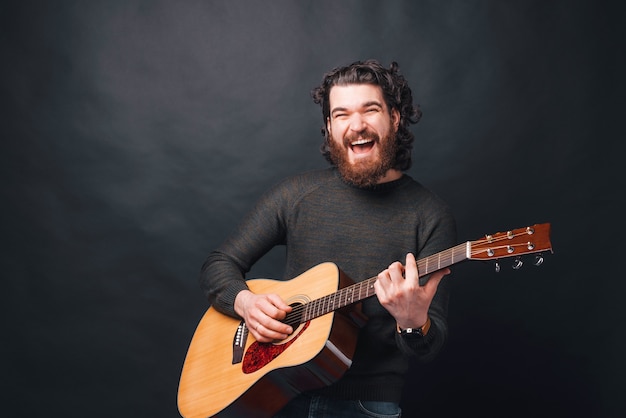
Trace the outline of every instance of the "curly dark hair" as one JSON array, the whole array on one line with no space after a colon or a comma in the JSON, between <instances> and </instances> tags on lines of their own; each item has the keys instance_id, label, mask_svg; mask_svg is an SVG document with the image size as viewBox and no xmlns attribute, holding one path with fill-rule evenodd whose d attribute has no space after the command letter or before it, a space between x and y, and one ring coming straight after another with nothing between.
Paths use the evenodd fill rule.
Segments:
<instances>
[{"instance_id":1,"label":"curly dark hair","mask_svg":"<svg viewBox=\"0 0 626 418\"><path fill-rule=\"evenodd\" d=\"M419 106L413 104L412 93L405 78L399 72L399 67L396 62L392 62L389 69L384 68L377 60L368 60L364 61L358 61L343 67L338 67L325 74L321 85L312 90L311 95L315 103L320 105L322 109L323 122L322 133L324 140L320 150L325 158L332 164L329 146L330 137L325 125L330 115L329 93L332 87L337 85L344 86L352 84L370 84L380 86L387 106L389 110L396 109L400 115L400 120L396 137L398 148L393 168L404 171L409 169L411 165L411 153L414 136L409 129L409 124L416 124L420 120L422 113Z\"/></svg>"}]
</instances>

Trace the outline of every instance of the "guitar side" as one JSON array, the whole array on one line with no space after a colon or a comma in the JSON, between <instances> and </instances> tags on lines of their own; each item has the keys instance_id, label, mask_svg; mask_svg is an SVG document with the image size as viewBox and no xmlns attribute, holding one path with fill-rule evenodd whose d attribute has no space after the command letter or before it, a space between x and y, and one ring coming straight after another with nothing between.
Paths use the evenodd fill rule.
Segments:
<instances>
[{"instance_id":1,"label":"guitar side","mask_svg":"<svg viewBox=\"0 0 626 418\"><path fill-rule=\"evenodd\" d=\"M305 330L302 326L294 331L292 336L279 344L290 342L289 346L279 355L258 370L245 372L242 363L233 364L233 339L241 321L221 314L211 307L202 318L191 341L181 375L178 394L178 404L181 415L186 418L215 416L228 416L265 417L273 415L292 398L303 391L325 386L337 380L348 369L355 346L358 328L351 319L350 311L329 313L311 320ZM289 304L316 299L334 292L348 280L333 263L323 263L289 281L262 279L249 280L248 285L254 293L277 293ZM244 353L257 341L249 333L245 346Z\"/></svg>"}]
</instances>

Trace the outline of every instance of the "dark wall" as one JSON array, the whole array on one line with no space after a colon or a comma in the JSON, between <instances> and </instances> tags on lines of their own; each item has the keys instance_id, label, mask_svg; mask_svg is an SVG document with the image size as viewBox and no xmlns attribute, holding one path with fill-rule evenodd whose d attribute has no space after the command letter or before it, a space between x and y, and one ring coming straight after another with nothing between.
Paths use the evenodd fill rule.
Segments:
<instances>
[{"instance_id":1,"label":"dark wall","mask_svg":"<svg viewBox=\"0 0 626 418\"><path fill-rule=\"evenodd\" d=\"M538 222L552 222L554 252L540 268L526 267L514 272L506 262L498 275L491 265L471 262L455 268L448 346L434 363L414 367L404 403L405 416L450 417L460 410L478 416L621 416L626 410L623 398L626 344L622 335L624 279L618 265L622 252L620 217L624 207L623 148L624 89L623 20L619 8L602 1L231 1L23 1L0 5L2 173L2 226L3 408L16 416L177 417L176 396L179 374L192 333L207 304L196 282L201 263L265 189L286 175L327 165L319 154L321 115L308 94L328 69L360 59L397 60L425 114L415 129L414 167L408 172L447 200L457 216L461 241ZM256 267L253 276L280 277L282 252L275 251Z\"/></svg>"}]
</instances>

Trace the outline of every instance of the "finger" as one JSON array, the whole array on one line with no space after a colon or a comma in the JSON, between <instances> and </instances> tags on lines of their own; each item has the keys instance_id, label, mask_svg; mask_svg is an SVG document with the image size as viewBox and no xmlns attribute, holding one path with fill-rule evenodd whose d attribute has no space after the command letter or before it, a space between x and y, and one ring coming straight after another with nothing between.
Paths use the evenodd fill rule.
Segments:
<instances>
[{"instance_id":1,"label":"finger","mask_svg":"<svg viewBox=\"0 0 626 418\"><path fill-rule=\"evenodd\" d=\"M263 304L256 319L260 325L262 325L264 329L270 332L279 333L281 338L285 338L289 334L293 332L292 328L288 325L280 321L286 318L288 311L291 311L291 307L287 305L276 295L269 295ZM281 304L285 309L280 309L273 303ZM274 338L279 338L275 335L273 335Z\"/></svg>"},{"instance_id":2,"label":"finger","mask_svg":"<svg viewBox=\"0 0 626 418\"><path fill-rule=\"evenodd\" d=\"M268 331L264 328L262 324L258 323L257 324L256 323L251 331L251 332L257 341L262 342L270 342L275 339L267 335Z\"/></svg>"},{"instance_id":3,"label":"finger","mask_svg":"<svg viewBox=\"0 0 626 418\"><path fill-rule=\"evenodd\" d=\"M270 294L267 299L268 305L264 307L264 312L266 316L262 322L265 327L269 330L283 334L291 334L293 330L290 326L282 322L287 316L288 313L292 311L292 307L288 305L276 294ZM286 335L282 337L283 339Z\"/></svg>"},{"instance_id":4,"label":"finger","mask_svg":"<svg viewBox=\"0 0 626 418\"><path fill-rule=\"evenodd\" d=\"M260 342L269 342L277 340L281 340L288 337L289 333L285 333L273 330L274 329L269 328L264 325L259 323L260 324L256 324L252 332L253 336Z\"/></svg>"},{"instance_id":5,"label":"finger","mask_svg":"<svg viewBox=\"0 0 626 418\"><path fill-rule=\"evenodd\" d=\"M271 325L270 330L280 335L279 336L278 338L285 338L289 335L293 333L293 330L291 326L282 322L277 321L273 321Z\"/></svg>"},{"instance_id":6,"label":"finger","mask_svg":"<svg viewBox=\"0 0 626 418\"><path fill-rule=\"evenodd\" d=\"M407 253L406 259L405 270L405 278L409 284L414 286L419 287L419 276L418 269L415 257L412 253Z\"/></svg>"},{"instance_id":7,"label":"finger","mask_svg":"<svg viewBox=\"0 0 626 418\"><path fill-rule=\"evenodd\" d=\"M283 314L291 312L292 308L284 302L282 298L279 296L275 294L268 294L268 299L275 308Z\"/></svg>"},{"instance_id":8,"label":"finger","mask_svg":"<svg viewBox=\"0 0 626 418\"><path fill-rule=\"evenodd\" d=\"M391 284L389 273L387 269L379 273L377 280L374 283L374 287L375 293L380 302L387 299L387 287Z\"/></svg>"},{"instance_id":9,"label":"finger","mask_svg":"<svg viewBox=\"0 0 626 418\"><path fill-rule=\"evenodd\" d=\"M262 295L257 298L254 304L254 309L249 309L249 318L265 324L267 326L267 318L272 319L277 319L282 320L286 315L286 311L290 311L292 309L287 305L276 295ZM277 304L281 305L285 309L280 309Z\"/></svg>"},{"instance_id":10,"label":"finger","mask_svg":"<svg viewBox=\"0 0 626 418\"><path fill-rule=\"evenodd\" d=\"M405 270L404 266L399 262L396 261L390 265L386 271L389 278L392 281L404 280Z\"/></svg>"},{"instance_id":11,"label":"finger","mask_svg":"<svg viewBox=\"0 0 626 418\"><path fill-rule=\"evenodd\" d=\"M271 337L275 339L280 339L285 338L293 332L292 327L280 321L273 319L269 316L265 316L260 318L255 322L253 322L253 328L259 333L267 337Z\"/></svg>"}]
</instances>

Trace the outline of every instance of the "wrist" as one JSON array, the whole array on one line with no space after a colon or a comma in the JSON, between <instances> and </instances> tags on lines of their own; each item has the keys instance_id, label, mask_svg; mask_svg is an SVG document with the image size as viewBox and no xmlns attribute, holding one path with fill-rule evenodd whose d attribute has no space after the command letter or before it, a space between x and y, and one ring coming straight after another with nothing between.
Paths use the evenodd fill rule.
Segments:
<instances>
[{"instance_id":1,"label":"wrist","mask_svg":"<svg viewBox=\"0 0 626 418\"><path fill-rule=\"evenodd\" d=\"M233 310L243 319L245 312L245 306L247 305L247 301L252 292L248 290L241 290L235 298L234 303Z\"/></svg>"}]
</instances>

